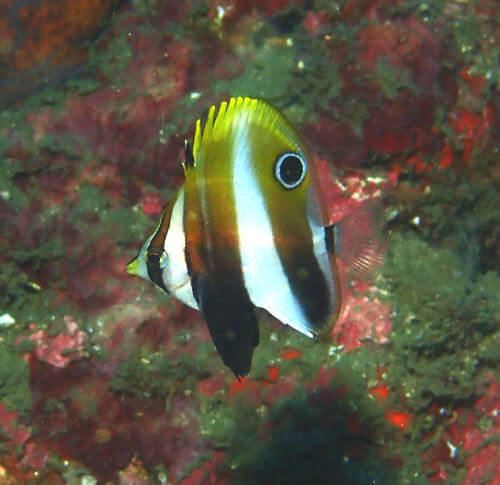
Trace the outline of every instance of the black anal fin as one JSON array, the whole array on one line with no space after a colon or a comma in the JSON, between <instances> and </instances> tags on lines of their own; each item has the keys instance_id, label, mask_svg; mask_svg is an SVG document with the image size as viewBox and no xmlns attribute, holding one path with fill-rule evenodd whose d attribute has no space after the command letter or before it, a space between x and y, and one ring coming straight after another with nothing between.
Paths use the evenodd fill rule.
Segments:
<instances>
[{"instance_id":1,"label":"black anal fin","mask_svg":"<svg viewBox=\"0 0 500 485\"><path fill-rule=\"evenodd\" d=\"M218 280L216 285L212 284L203 276L198 276L193 283L193 289L201 309L205 316L210 333L218 352L226 366L230 368L238 379L247 375L250 371L254 348L258 345L259 339L258 323L254 308L247 294L243 294L229 280Z\"/></svg>"}]
</instances>

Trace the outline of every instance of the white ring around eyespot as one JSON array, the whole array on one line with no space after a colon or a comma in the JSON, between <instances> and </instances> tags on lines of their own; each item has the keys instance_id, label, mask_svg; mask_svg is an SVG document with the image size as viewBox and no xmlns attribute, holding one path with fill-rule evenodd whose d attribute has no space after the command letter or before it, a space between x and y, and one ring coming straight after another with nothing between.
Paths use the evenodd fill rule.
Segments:
<instances>
[{"instance_id":1,"label":"white ring around eyespot","mask_svg":"<svg viewBox=\"0 0 500 485\"><path fill-rule=\"evenodd\" d=\"M284 188L289 189L293 189L297 187L301 184L305 177L307 170L307 164L304 158L299 154L295 152L285 152L278 158L275 164L275 168L274 173L276 178ZM280 176L280 171L281 165L285 159L290 156L295 157L299 159L302 165L302 172L301 176L297 181L292 184L289 184L282 180Z\"/></svg>"}]
</instances>

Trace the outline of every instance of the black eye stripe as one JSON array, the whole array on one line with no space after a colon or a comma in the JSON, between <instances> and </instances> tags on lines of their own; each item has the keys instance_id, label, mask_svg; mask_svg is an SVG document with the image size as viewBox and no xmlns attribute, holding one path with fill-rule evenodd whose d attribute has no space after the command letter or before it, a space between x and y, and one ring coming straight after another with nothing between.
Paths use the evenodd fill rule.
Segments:
<instances>
[{"instance_id":1,"label":"black eye stripe","mask_svg":"<svg viewBox=\"0 0 500 485\"><path fill-rule=\"evenodd\" d=\"M162 268L160 267L161 255L156 250L152 250L147 252L147 258L146 263L148 275L152 282L153 282L159 286L168 293L169 292L165 286L163 281L162 272Z\"/></svg>"},{"instance_id":2,"label":"black eye stripe","mask_svg":"<svg viewBox=\"0 0 500 485\"><path fill-rule=\"evenodd\" d=\"M148 261L148 263L155 264L159 264L160 262L160 255L156 253L149 253L147 257Z\"/></svg>"},{"instance_id":3,"label":"black eye stripe","mask_svg":"<svg viewBox=\"0 0 500 485\"><path fill-rule=\"evenodd\" d=\"M296 153L292 152L287 152L279 156L275 164L274 174L278 181L287 189L294 189L302 182L305 177L307 169L307 164L303 157Z\"/></svg>"}]
</instances>

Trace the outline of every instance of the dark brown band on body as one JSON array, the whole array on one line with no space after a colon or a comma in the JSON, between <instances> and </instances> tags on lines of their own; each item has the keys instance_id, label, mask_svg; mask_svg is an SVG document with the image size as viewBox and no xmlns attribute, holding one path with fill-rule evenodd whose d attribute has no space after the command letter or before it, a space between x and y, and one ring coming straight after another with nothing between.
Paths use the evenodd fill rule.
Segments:
<instances>
[{"instance_id":1,"label":"dark brown band on body","mask_svg":"<svg viewBox=\"0 0 500 485\"><path fill-rule=\"evenodd\" d=\"M168 291L163 281L161 263L162 257L167 257L164 254L164 247L165 241L170 225L172 210L177 198L175 198L172 202L167 205L164 210L156 232L150 242L147 249L146 258L147 270L150 280L168 293Z\"/></svg>"},{"instance_id":2,"label":"dark brown band on body","mask_svg":"<svg viewBox=\"0 0 500 485\"><path fill-rule=\"evenodd\" d=\"M195 161L196 169L187 171L185 188L184 227L186 238L185 256L194 296L207 322L212 339L225 365L229 367L236 376L245 376L250 370L254 347L258 344L259 333L255 311L244 282L241 263L234 196L231 180L232 173L230 153L221 156L222 149L214 143L204 147L204 159ZM223 165L221 160L227 161Z\"/></svg>"}]
</instances>

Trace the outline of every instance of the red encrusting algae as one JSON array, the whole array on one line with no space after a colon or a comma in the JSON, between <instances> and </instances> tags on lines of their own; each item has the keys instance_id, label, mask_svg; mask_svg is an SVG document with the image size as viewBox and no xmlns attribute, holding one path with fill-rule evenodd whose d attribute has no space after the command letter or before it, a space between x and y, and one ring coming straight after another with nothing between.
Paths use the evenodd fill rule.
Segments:
<instances>
[{"instance_id":1,"label":"red encrusting algae","mask_svg":"<svg viewBox=\"0 0 500 485\"><path fill-rule=\"evenodd\" d=\"M368 2L351 1L317 10L307 2L284 0L264 2L211 1L195 5L181 1L122 4L95 49L108 54L87 85L84 79L44 98L36 109L4 114L6 122L0 120L0 148L6 168L0 172L0 217L4 231L0 259L8 277L1 279L3 312L15 315L15 325L1 328L1 352L13 341L30 367L31 412L26 416L4 404L5 390L0 386L0 479L9 484L38 480L64 484L64 469L103 481L146 484L163 470L169 481L185 485L231 484L240 457L228 457L239 426L230 419L247 405L254 410L254 431L248 438L272 456L272 441L279 442L280 423L288 423L287 439L343 430L341 467L354 463L365 443L386 443L376 449L378 461L384 463L388 455L403 475L408 458L399 449L426 440L426 449L411 450L431 483L445 483L459 476L461 485L498 484L499 381L484 370L490 364L478 361L473 388L467 400L437 400L418 410L395 383L390 366L381 370L378 358L392 356L391 339L399 321L385 293L369 281L357 279L344 288L344 305L329 342L308 347L289 329L279 329L272 360L260 364L260 375L239 381L220 368L207 331L194 312L129 280L124 269L143 234L150 229L182 178L183 139L197 115L224 94L249 94L258 85L266 99L268 87L258 77L274 59L256 57L280 48L280 55L293 57L293 73L282 72L284 86L308 92L311 99L291 103L301 117L298 127L319 157L317 164L328 210L328 223L337 223L364 205L395 191L412 199L422 195L438 171L444 177L466 173L470 184L498 137L499 117L493 68L489 78L476 63L494 37L489 31L472 50L460 52L450 39L457 39L455 15L465 4L447 2L440 20L425 19L390 0ZM88 56L87 40L96 35L113 2L72 2L74 12L27 4L16 10L27 29L17 48L8 16L0 16L0 58L12 69L33 73L45 62L49 79ZM496 2L484 0L467 13L481 33L498 13ZM307 71L317 55L339 88L327 98L316 83L325 73ZM290 101L278 89L268 100L289 109ZM374 417L360 406L354 387L380 415ZM360 364L347 373L341 364L356 356ZM251 85L244 85L244 74L255 63ZM307 406L293 427L301 397ZM422 422L432 423L434 435L426 435ZM383 439L371 427L372 422L385 429ZM414 186L398 182L398 177L418 180ZM35 88L28 75L23 94ZM395 442L399 448L395 458L388 449ZM9 1L0 6L10 8L23 2ZM224 418L226 427L209 428ZM406 231L420 228L403 221Z\"/></svg>"},{"instance_id":2,"label":"red encrusting algae","mask_svg":"<svg viewBox=\"0 0 500 485\"><path fill-rule=\"evenodd\" d=\"M392 409L387 409L385 415L387 421L402 430L405 430L411 422L412 418L412 415L406 412L396 411Z\"/></svg>"}]
</instances>

